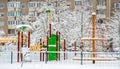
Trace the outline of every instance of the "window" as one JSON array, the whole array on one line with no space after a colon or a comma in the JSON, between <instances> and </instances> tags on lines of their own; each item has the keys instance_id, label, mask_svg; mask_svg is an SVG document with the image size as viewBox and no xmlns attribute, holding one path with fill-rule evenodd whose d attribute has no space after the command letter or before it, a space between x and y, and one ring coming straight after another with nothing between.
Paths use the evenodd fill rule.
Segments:
<instances>
[{"instance_id":1,"label":"window","mask_svg":"<svg viewBox=\"0 0 120 69\"><path fill-rule=\"evenodd\" d=\"M8 21L8 25L12 25L12 21Z\"/></svg>"},{"instance_id":2,"label":"window","mask_svg":"<svg viewBox=\"0 0 120 69\"><path fill-rule=\"evenodd\" d=\"M0 9L3 9L4 8L4 4L0 4Z\"/></svg>"},{"instance_id":3,"label":"window","mask_svg":"<svg viewBox=\"0 0 120 69\"><path fill-rule=\"evenodd\" d=\"M31 8L37 7L41 7L41 3L39 2L29 2L28 7Z\"/></svg>"},{"instance_id":4,"label":"window","mask_svg":"<svg viewBox=\"0 0 120 69\"><path fill-rule=\"evenodd\" d=\"M4 22L0 22L0 26L4 26Z\"/></svg>"},{"instance_id":5,"label":"window","mask_svg":"<svg viewBox=\"0 0 120 69\"><path fill-rule=\"evenodd\" d=\"M25 8L25 4L21 4L21 7L22 9Z\"/></svg>"},{"instance_id":6,"label":"window","mask_svg":"<svg viewBox=\"0 0 120 69\"><path fill-rule=\"evenodd\" d=\"M10 0L7 1L10 2Z\"/></svg>"},{"instance_id":7,"label":"window","mask_svg":"<svg viewBox=\"0 0 120 69\"><path fill-rule=\"evenodd\" d=\"M28 15L32 16L36 16L37 14L37 13L33 11L28 13L30 14Z\"/></svg>"},{"instance_id":8,"label":"window","mask_svg":"<svg viewBox=\"0 0 120 69\"><path fill-rule=\"evenodd\" d=\"M8 29L8 34L15 34L15 29Z\"/></svg>"},{"instance_id":9,"label":"window","mask_svg":"<svg viewBox=\"0 0 120 69\"><path fill-rule=\"evenodd\" d=\"M8 16L14 16L14 12L8 12Z\"/></svg>"},{"instance_id":10,"label":"window","mask_svg":"<svg viewBox=\"0 0 120 69\"><path fill-rule=\"evenodd\" d=\"M82 2L80 1L75 1L75 5L82 5Z\"/></svg>"},{"instance_id":11,"label":"window","mask_svg":"<svg viewBox=\"0 0 120 69\"><path fill-rule=\"evenodd\" d=\"M120 8L120 3L115 3L114 6L114 8Z\"/></svg>"},{"instance_id":12,"label":"window","mask_svg":"<svg viewBox=\"0 0 120 69\"><path fill-rule=\"evenodd\" d=\"M17 17L21 16L21 13L18 11L9 11L8 14L8 16L17 16Z\"/></svg>"},{"instance_id":13,"label":"window","mask_svg":"<svg viewBox=\"0 0 120 69\"><path fill-rule=\"evenodd\" d=\"M8 21L8 25L10 26L14 25L12 26L16 25L19 25L19 21L13 20L15 21Z\"/></svg>"},{"instance_id":14,"label":"window","mask_svg":"<svg viewBox=\"0 0 120 69\"><path fill-rule=\"evenodd\" d=\"M35 6L34 2L29 2L28 7L30 8L35 7Z\"/></svg>"},{"instance_id":15,"label":"window","mask_svg":"<svg viewBox=\"0 0 120 69\"><path fill-rule=\"evenodd\" d=\"M87 2L87 6L90 7L94 6L93 5L93 2Z\"/></svg>"},{"instance_id":16,"label":"window","mask_svg":"<svg viewBox=\"0 0 120 69\"><path fill-rule=\"evenodd\" d=\"M0 17L4 17L4 13L0 13Z\"/></svg>"},{"instance_id":17,"label":"window","mask_svg":"<svg viewBox=\"0 0 120 69\"><path fill-rule=\"evenodd\" d=\"M104 0L98 0L97 3L99 6L105 6L105 2L107 1Z\"/></svg>"},{"instance_id":18,"label":"window","mask_svg":"<svg viewBox=\"0 0 120 69\"><path fill-rule=\"evenodd\" d=\"M105 14L105 10L101 9L96 11L98 15L99 14Z\"/></svg>"},{"instance_id":19,"label":"window","mask_svg":"<svg viewBox=\"0 0 120 69\"><path fill-rule=\"evenodd\" d=\"M39 2L37 2L37 7L41 7L41 3Z\"/></svg>"},{"instance_id":20,"label":"window","mask_svg":"<svg viewBox=\"0 0 120 69\"><path fill-rule=\"evenodd\" d=\"M67 2L67 6L70 6L72 4L69 2Z\"/></svg>"},{"instance_id":21,"label":"window","mask_svg":"<svg viewBox=\"0 0 120 69\"><path fill-rule=\"evenodd\" d=\"M20 8L20 2L8 2L8 8Z\"/></svg>"},{"instance_id":22,"label":"window","mask_svg":"<svg viewBox=\"0 0 120 69\"><path fill-rule=\"evenodd\" d=\"M21 17L25 16L25 13L20 13Z\"/></svg>"}]
</instances>

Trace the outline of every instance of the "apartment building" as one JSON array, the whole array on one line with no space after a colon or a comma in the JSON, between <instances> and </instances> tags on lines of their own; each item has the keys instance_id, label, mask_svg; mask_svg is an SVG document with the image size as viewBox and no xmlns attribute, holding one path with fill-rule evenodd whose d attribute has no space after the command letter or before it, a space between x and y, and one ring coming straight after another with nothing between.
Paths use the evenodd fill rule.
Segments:
<instances>
[{"instance_id":1,"label":"apartment building","mask_svg":"<svg viewBox=\"0 0 120 69\"><path fill-rule=\"evenodd\" d=\"M28 22L24 22L27 23L28 23L30 21L35 21L35 16L37 16L39 11L40 11L40 8L48 1L55 1L53 0L0 0L0 30L3 30L4 31L6 36L9 35L15 35L16 32L15 27L16 29L16 25L18 25L24 21L23 17L27 15L31 16L28 21ZM73 10L75 8L71 7L75 4L70 2L74 2L74 0L67 0L68 4L71 5L72 5L69 9L69 10Z\"/></svg>"},{"instance_id":2,"label":"apartment building","mask_svg":"<svg viewBox=\"0 0 120 69\"><path fill-rule=\"evenodd\" d=\"M113 12L116 11L120 11L120 0L74 0L75 4L75 8L80 10L81 8L78 6L82 6L87 7L87 10L90 10L96 12L98 18L103 19L103 20L107 18L111 18L109 17L113 16Z\"/></svg>"},{"instance_id":3,"label":"apartment building","mask_svg":"<svg viewBox=\"0 0 120 69\"><path fill-rule=\"evenodd\" d=\"M4 0L0 0L0 31L4 31L4 33L7 34L7 2ZM0 32L0 35L5 35L3 34L1 34Z\"/></svg>"},{"instance_id":4,"label":"apartment building","mask_svg":"<svg viewBox=\"0 0 120 69\"><path fill-rule=\"evenodd\" d=\"M111 16L114 15L113 12L118 11L120 12L120 0L111 0Z\"/></svg>"},{"instance_id":5,"label":"apartment building","mask_svg":"<svg viewBox=\"0 0 120 69\"><path fill-rule=\"evenodd\" d=\"M111 6L110 0L74 0L75 2L75 6L79 6L79 4L80 4L85 7L87 7L87 10L92 10L90 11L96 12L98 18L102 18L103 19L111 16L109 15L110 13L110 8L111 10L110 6ZM78 10L78 7L77 8Z\"/></svg>"},{"instance_id":6,"label":"apartment building","mask_svg":"<svg viewBox=\"0 0 120 69\"><path fill-rule=\"evenodd\" d=\"M16 25L18 25L23 22L20 22L23 20L24 21L23 17L27 15L31 16L31 18L29 18L28 22L25 23L28 23L30 21L35 21L35 16L37 16L39 11L40 11L40 9L46 2L47 1L57 1L55 0L0 0L0 30L4 30L6 36L7 35L15 35L16 31L15 30ZM91 10L97 13L97 17L101 19L105 19L108 18L114 14L112 12L117 10L117 12L120 8L120 0L65 0L69 3L66 5L70 5L69 10L74 11L76 9L82 10L80 9L83 9L78 6L87 7L87 10Z\"/></svg>"}]
</instances>

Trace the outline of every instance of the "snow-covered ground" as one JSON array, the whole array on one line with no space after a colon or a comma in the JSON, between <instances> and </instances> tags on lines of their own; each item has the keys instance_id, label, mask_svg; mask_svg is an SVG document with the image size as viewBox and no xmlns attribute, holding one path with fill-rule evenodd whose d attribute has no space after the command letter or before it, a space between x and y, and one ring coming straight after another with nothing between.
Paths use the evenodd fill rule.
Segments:
<instances>
[{"instance_id":1,"label":"snow-covered ground","mask_svg":"<svg viewBox=\"0 0 120 69\"><path fill-rule=\"evenodd\" d=\"M48 62L47 64L43 62L33 63L34 62L28 63L24 63L22 67L21 68L21 63L6 64L0 64L0 68L3 69L120 69L120 61L108 62L96 62L96 64L92 64L92 62L87 62L82 65L81 66L80 62L74 62L74 63L69 61L65 61L57 62L53 61L55 62Z\"/></svg>"}]
</instances>

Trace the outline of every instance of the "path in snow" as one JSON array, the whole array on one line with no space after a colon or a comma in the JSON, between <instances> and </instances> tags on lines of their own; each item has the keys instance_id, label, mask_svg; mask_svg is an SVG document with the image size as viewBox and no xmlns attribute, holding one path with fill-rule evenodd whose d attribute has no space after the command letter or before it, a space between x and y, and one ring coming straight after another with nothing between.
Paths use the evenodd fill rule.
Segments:
<instances>
[{"instance_id":1,"label":"path in snow","mask_svg":"<svg viewBox=\"0 0 120 69\"><path fill-rule=\"evenodd\" d=\"M6 64L2 64L4 63L0 64L0 68L5 69L9 69L7 68L12 69L119 69L120 67L120 61L110 62L96 62L96 64L92 64L91 61L89 64L88 62L83 64L82 66L80 63L81 62L76 62L72 63L63 61L59 62L48 62L46 65L44 62L36 63L31 62L33 63L24 63L22 68L20 63Z\"/></svg>"}]
</instances>

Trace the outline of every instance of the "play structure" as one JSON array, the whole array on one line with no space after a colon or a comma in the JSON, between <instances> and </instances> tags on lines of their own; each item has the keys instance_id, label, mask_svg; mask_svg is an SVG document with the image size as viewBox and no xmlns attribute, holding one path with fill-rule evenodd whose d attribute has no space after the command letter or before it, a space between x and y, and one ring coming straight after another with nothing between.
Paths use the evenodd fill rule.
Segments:
<instances>
[{"instance_id":1,"label":"play structure","mask_svg":"<svg viewBox=\"0 0 120 69\"><path fill-rule=\"evenodd\" d=\"M30 27L28 26L23 25L23 26L19 26L17 28L18 29L18 48L17 51L18 51L18 54L17 54L17 62L19 62L20 61L20 56L22 55L20 54L20 49L23 47L23 44L25 44L26 42L23 43L23 38L24 38L24 31L27 29L28 30L28 34L27 34L28 36L27 36L27 46L28 46L28 48L30 48ZM21 61L24 59L21 57ZM27 28L28 28L28 29Z\"/></svg>"},{"instance_id":2,"label":"play structure","mask_svg":"<svg viewBox=\"0 0 120 69\"><path fill-rule=\"evenodd\" d=\"M107 41L107 39L105 38L98 38L97 36L97 39L95 35L96 33L95 34L96 28L96 22L95 24L96 20L95 22L96 18L96 14L94 12L92 15L92 37L90 38L81 38L81 40L85 42L86 41L91 41L92 46L91 44L92 48L92 57L90 58L84 58L84 56L82 60L87 61L93 61L93 64L95 64L95 61L115 61L117 59L115 58L101 58L96 56L100 54L101 53L97 53L96 50L96 41ZM75 58L72 60L81 60L81 58Z\"/></svg>"},{"instance_id":3,"label":"play structure","mask_svg":"<svg viewBox=\"0 0 120 69\"><path fill-rule=\"evenodd\" d=\"M35 52L39 53L39 61L56 61L65 60L71 55L68 55L68 53L75 54L74 56L78 58L75 58L71 57L71 59L75 60L84 61L92 61L94 65L95 63L95 61L113 61L117 59L115 58L103 58L96 56L100 54L101 53L95 53L97 52L96 49L97 44L96 44L97 42L95 41L100 41L104 42L108 40L109 39L96 37L96 15L94 12L92 15L92 26L91 37L87 37L81 38L78 42L82 42L85 43L86 41L91 42L91 47L89 48L92 48L92 51L88 53L80 50L78 50L76 49L80 47L78 45L77 47L77 41L74 41L73 45L72 43L71 45L73 46L68 46L67 43L67 39L61 39L61 35L62 33L58 31L54 31L57 33L55 35L52 30L53 29L52 25L53 13L51 10L47 9L46 12L49 16L49 30L45 36L45 37L36 38L39 39L39 43L35 45L31 45L32 42L31 41L32 39L30 38L31 34L30 31L31 33L31 28L29 26L25 25L24 25L17 27L18 34L18 38L0 39L1 42L3 39L3 42L10 41L16 42L17 40L17 62L19 62L23 61L23 58L21 57L21 53L20 51L23 46L23 45L27 45L27 48L31 49L30 50L30 52ZM92 56L87 58L85 57L84 57L85 54L90 55ZM77 56L78 52L80 56L78 57ZM27 35L24 34L27 32ZM69 51L68 48L71 48ZM36 39L35 37L34 39ZM62 51L62 54L61 53ZM62 56L62 59L61 57Z\"/></svg>"}]
</instances>

